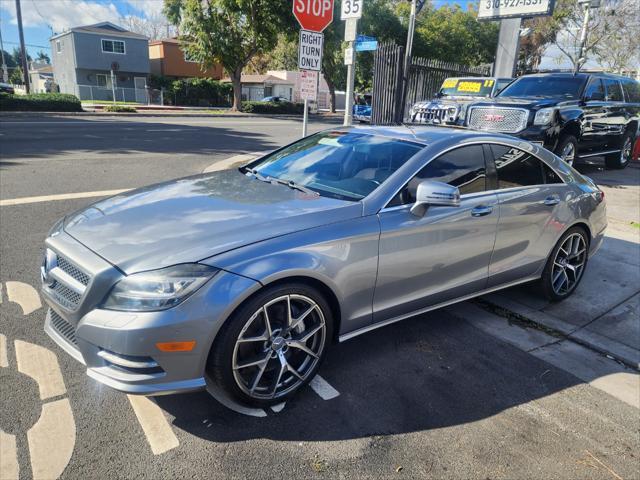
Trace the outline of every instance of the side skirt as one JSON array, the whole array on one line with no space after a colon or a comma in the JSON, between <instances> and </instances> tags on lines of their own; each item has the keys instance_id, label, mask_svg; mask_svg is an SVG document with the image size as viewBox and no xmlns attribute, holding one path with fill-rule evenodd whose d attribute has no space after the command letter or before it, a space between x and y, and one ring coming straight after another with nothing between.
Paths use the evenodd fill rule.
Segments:
<instances>
[{"instance_id":1,"label":"side skirt","mask_svg":"<svg viewBox=\"0 0 640 480\"><path fill-rule=\"evenodd\" d=\"M405 319L467 300L500 290L539 279L540 275L534 275L529 277L490 288L468 295L434 305L389 319L370 325L339 336L339 342L343 342L350 339L373 330L401 321Z\"/></svg>"}]
</instances>

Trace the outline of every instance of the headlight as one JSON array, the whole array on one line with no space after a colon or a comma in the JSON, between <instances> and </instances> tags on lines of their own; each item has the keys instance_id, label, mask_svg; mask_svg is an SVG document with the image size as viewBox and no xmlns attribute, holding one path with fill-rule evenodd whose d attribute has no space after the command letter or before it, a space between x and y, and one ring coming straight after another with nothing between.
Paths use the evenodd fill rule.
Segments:
<instances>
[{"instance_id":1,"label":"headlight","mask_svg":"<svg viewBox=\"0 0 640 480\"><path fill-rule=\"evenodd\" d=\"M545 125L550 124L553 119L553 117L555 110L554 108L543 108L536 113L533 124L536 125Z\"/></svg>"},{"instance_id":2,"label":"headlight","mask_svg":"<svg viewBox=\"0 0 640 480\"><path fill-rule=\"evenodd\" d=\"M209 266L198 264L182 264L158 270L133 274L119 281L112 289L103 305L105 309L124 311L155 311L168 309L179 304L196 291L218 272L219 270Z\"/></svg>"}]
</instances>

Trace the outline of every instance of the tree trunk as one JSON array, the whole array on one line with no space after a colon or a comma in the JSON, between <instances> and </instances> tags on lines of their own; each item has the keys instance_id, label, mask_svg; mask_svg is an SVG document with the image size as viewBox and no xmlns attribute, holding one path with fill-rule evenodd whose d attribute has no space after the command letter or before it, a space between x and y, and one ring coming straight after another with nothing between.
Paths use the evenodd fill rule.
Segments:
<instances>
[{"instance_id":1,"label":"tree trunk","mask_svg":"<svg viewBox=\"0 0 640 480\"><path fill-rule=\"evenodd\" d=\"M230 111L241 111L242 105L242 96L241 73L242 69L237 69L229 74L232 82L233 90L233 103Z\"/></svg>"},{"instance_id":2,"label":"tree trunk","mask_svg":"<svg viewBox=\"0 0 640 480\"><path fill-rule=\"evenodd\" d=\"M329 109L331 113L335 113L336 111L336 100L335 87L334 83L330 80L328 76L325 76L325 80L329 89L329 96L330 94L329 103Z\"/></svg>"}]
</instances>

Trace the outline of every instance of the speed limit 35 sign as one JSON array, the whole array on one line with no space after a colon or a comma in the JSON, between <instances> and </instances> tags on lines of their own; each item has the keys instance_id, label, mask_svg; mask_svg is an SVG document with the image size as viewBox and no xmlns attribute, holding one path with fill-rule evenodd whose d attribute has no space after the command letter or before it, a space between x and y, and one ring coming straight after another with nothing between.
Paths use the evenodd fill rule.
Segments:
<instances>
[{"instance_id":1,"label":"speed limit 35 sign","mask_svg":"<svg viewBox=\"0 0 640 480\"><path fill-rule=\"evenodd\" d=\"M363 0L341 0L341 20L352 19L357 19L361 18L362 14L363 4Z\"/></svg>"}]
</instances>

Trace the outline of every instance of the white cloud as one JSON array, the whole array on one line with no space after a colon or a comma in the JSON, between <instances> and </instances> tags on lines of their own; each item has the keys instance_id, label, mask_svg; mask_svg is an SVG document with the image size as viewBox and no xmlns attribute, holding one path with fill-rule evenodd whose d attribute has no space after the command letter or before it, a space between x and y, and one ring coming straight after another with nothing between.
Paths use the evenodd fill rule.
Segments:
<instances>
[{"instance_id":1,"label":"white cloud","mask_svg":"<svg viewBox=\"0 0 640 480\"><path fill-rule=\"evenodd\" d=\"M118 24L120 16L114 3L97 3L88 1L68 0L22 0L22 17L24 27L50 26L54 32L59 32L72 27L108 21ZM11 23L16 24L15 5L14 1L1 1L1 8L11 15Z\"/></svg>"},{"instance_id":2,"label":"white cloud","mask_svg":"<svg viewBox=\"0 0 640 480\"><path fill-rule=\"evenodd\" d=\"M126 0L126 3L130 5L135 9L141 13L146 17L153 17L157 16L162 15L163 4L164 4L163 0Z\"/></svg>"}]
</instances>

